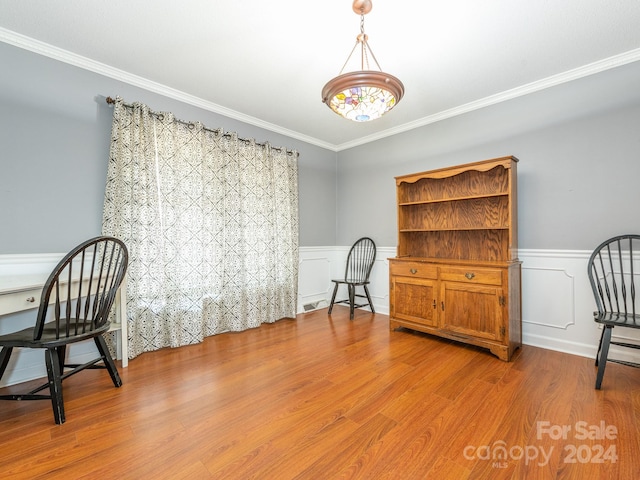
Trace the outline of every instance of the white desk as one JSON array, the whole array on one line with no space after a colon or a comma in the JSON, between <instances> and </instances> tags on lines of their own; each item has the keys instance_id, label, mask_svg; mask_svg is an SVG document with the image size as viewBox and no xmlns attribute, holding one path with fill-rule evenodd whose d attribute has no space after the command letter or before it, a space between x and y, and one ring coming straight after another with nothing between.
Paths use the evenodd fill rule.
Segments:
<instances>
[{"instance_id":1,"label":"white desk","mask_svg":"<svg viewBox=\"0 0 640 480\"><path fill-rule=\"evenodd\" d=\"M31 309L39 308L43 286L50 274L11 275L0 275L0 316ZM116 295L114 308L116 319L109 331L117 331L117 358L122 360L122 367L127 367L128 363L127 328L126 301L126 275Z\"/></svg>"}]
</instances>

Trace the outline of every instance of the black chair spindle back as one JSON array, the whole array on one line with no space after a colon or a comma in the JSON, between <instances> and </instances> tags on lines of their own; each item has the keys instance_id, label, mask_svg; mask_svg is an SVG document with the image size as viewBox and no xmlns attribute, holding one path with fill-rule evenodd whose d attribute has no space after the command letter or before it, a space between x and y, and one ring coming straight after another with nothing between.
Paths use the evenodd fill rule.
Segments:
<instances>
[{"instance_id":1,"label":"black chair spindle back","mask_svg":"<svg viewBox=\"0 0 640 480\"><path fill-rule=\"evenodd\" d=\"M608 358L610 344L635 349L640 349L640 344L623 341L612 340L612 331L615 326L635 328L640 328L640 315L638 311L639 302L636 283L640 282L640 278L636 278L640 273L640 235L632 234L626 234L611 238L600 244L592 253L588 262L588 276L592 289L597 309L594 313L594 320L602 325L602 332L596 356L595 363L598 368L596 383L596 389L600 389L607 361L638 367L637 363L616 359Z\"/></svg>"},{"instance_id":2,"label":"black chair spindle back","mask_svg":"<svg viewBox=\"0 0 640 480\"><path fill-rule=\"evenodd\" d=\"M348 253L344 278L342 279L333 279L334 284L334 288L330 305L327 314L331 314L335 303L345 303L349 304L350 310L350 319L354 319L354 309L366 306L370 307L372 313L376 313L368 289L369 279L376 257L376 246L372 239L368 237L363 237L355 242ZM348 292L348 299L337 301L335 299L340 284L346 284ZM356 304L355 297L366 298L368 303ZM362 287L364 291L364 295L356 293L356 287Z\"/></svg>"},{"instance_id":3,"label":"black chair spindle back","mask_svg":"<svg viewBox=\"0 0 640 480\"><path fill-rule=\"evenodd\" d=\"M589 278L599 314L614 317L619 314L626 316L626 320L632 323L636 321L637 310L636 275L640 275L640 235L621 235L608 240L595 249L589 260Z\"/></svg>"},{"instance_id":4,"label":"black chair spindle back","mask_svg":"<svg viewBox=\"0 0 640 480\"><path fill-rule=\"evenodd\" d=\"M347 260L345 272L345 280L353 282L364 282L368 281L374 262L376 255L376 248L374 242L369 238L366 237L361 239L351 247Z\"/></svg>"},{"instance_id":5,"label":"black chair spindle back","mask_svg":"<svg viewBox=\"0 0 640 480\"><path fill-rule=\"evenodd\" d=\"M128 255L125 247L119 240L100 237L86 242L77 247L63 258L51 274L44 286L34 332L34 340L41 340L43 332L44 325L52 322L56 339L68 338L108 327L109 314L116 297L117 289L124 277L128 260Z\"/></svg>"}]
</instances>

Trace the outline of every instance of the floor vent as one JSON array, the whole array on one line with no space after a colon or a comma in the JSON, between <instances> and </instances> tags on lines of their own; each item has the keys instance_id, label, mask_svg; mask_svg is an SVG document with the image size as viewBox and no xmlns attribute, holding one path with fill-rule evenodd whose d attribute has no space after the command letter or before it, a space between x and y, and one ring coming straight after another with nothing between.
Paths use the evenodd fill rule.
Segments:
<instances>
[{"instance_id":1,"label":"floor vent","mask_svg":"<svg viewBox=\"0 0 640 480\"><path fill-rule=\"evenodd\" d=\"M328 303L325 299L305 304L303 306L304 311L307 312L327 307Z\"/></svg>"}]
</instances>

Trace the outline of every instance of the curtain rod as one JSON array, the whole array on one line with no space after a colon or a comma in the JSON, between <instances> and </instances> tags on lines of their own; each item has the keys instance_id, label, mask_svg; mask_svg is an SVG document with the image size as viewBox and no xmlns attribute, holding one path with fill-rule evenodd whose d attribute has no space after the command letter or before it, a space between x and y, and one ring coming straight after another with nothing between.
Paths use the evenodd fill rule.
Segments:
<instances>
[{"instance_id":1,"label":"curtain rod","mask_svg":"<svg viewBox=\"0 0 640 480\"><path fill-rule=\"evenodd\" d=\"M289 155L293 155L294 151L277 147L271 146L271 149L281 152L284 151ZM107 104L112 105L116 104L116 100L109 96L107 96L105 100ZM189 122L181 120L176 118L175 121L182 124L187 125L194 125L193 122ZM203 126L203 130L215 133L221 131L221 129L211 129ZM247 143L251 143L252 140L238 137L238 140ZM150 110L150 113L155 116L158 117L163 114ZM134 106L123 101L123 105L128 108L132 108ZM229 138L233 135L229 133L222 133L222 136ZM254 142L259 146L263 147L267 144L265 143ZM295 152L296 157L299 157L299 152Z\"/></svg>"}]
</instances>

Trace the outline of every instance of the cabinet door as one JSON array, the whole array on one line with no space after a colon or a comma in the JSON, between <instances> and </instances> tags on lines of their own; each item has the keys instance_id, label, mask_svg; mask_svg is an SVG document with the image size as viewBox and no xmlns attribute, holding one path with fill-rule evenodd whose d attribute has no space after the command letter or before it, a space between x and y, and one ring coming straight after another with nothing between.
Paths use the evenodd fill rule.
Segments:
<instances>
[{"instance_id":1,"label":"cabinet door","mask_svg":"<svg viewBox=\"0 0 640 480\"><path fill-rule=\"evenodd\" d=\"M503 306L505 298L501 287L488 285L466 284L444 281L441 282L440 301L441 328L464 335L473 336L486 339L501 341L505 338L505 329L503 321Z\"/></svg>"},{"instance_id":2,"label":"cabinet door","mask_svg":"<svg viewBox=\"0 0 640 480\"><path fill-rule=\"evenodd\" d=\"M390 307L391 305L390 317L401 320L405 320L435 327L437 326L436 293L436 281L431 279L397 276L391 276L391 298Z\"/></svg>"}]
</instances>

